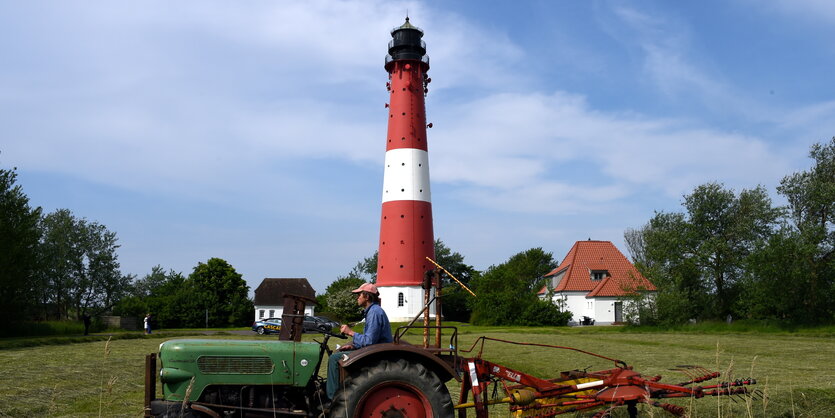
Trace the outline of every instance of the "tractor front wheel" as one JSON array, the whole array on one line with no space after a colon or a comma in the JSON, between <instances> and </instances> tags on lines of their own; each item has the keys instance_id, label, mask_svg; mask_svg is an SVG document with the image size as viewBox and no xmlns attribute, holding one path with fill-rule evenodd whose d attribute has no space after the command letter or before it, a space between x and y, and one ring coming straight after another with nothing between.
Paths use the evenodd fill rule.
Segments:
<instances>
[{"instance_id":1,"label":"tractor front wheel","mask_svg":"<svg viewBox=\"0 0 835 418\"><path fill-rule=\"evenodd\" d=\"M345 379L343 389L337 392L330 409L330 417L350 417L429 418L436 417L453 418L453 405L448 391L444 383L431 371L421 364L400 359L398 360L382 360L373 365L364 367L358 372L353 373Z\"/></svg>"}]
</instances>

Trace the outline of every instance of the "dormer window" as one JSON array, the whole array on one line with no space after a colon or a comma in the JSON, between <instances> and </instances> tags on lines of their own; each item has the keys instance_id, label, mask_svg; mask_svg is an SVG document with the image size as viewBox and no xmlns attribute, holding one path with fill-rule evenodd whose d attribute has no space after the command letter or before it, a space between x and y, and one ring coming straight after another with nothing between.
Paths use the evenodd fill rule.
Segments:
<instances>
[{"instance_id":1,"label":"dormer window","mask_svg":"<svg viewBox=\"0 0 835 418\"><path fill-rule=\"evenodd\" d=\"M602 280L608 275L608 271L606 270L591 270L590 273L590 277L592 281L598 281Z\"/></svg>"}]
</instances>

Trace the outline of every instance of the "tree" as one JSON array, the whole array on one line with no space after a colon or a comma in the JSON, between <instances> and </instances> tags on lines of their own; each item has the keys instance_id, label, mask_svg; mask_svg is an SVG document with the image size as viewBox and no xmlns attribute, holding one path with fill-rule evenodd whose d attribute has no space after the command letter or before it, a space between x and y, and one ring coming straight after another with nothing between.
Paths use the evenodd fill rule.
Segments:
<instances>
[{"instance_id":1,"label":"tree","mask_svg":"<svg viewBox=\"0 0 835 418\"><path fill-rule=\"evenodd\" d=\"M759 255L757 275L751 279L765 288L777 286L783 299L782 303L794 307L781 307L773 300L768 305L769 311L797 322L814 322L831 321L835 315L831 302L835 293L835 216L835 136L827 144L813 144L808 155L815 161L810 169L792 174L783 178L777 191L787 198L790 221Z\"/></svg>"},{"instance_id":2,"label":"tree","mask_svg":"<svg viewBox=\"0 0 835 418\"><path fill-rule=\"evenodd\" d=\"M204 325L208 314L208 325L212 327L245 326L253 316L253 309L252 301L248 298L249 288L242 276L225 260L218 258L211 258L205 263L198 263L186 281L185 286L189 293L178 292L180 296L179 300L184 306L184 313L185 325L195 327Z\"/></svg>"},{"instance_id":3,"label":"tree","mask_svg":"<svg viewBox=\"0 0 835 418\"><path fill-rule=\"evenodd\" d=\"M188 295L183 294L187 288L185 284L185 277L180 273L173 270L166 271L158 265L152 268L150 273L132 282L126 296L122 297L112 311L116 315L142 317L147 313L152 313L157 326L166 328L183 327L182 310L178 305L181 299L187 299Z\"/></svg>"},{"instance_id":4,"label":"tree","mask_svg":"<svg viewBox=\"0 0 835 418\"><path fill-rule=\"evenodd\" d=\"M13 321L25 318L35 308L37 301L33 296L33 284L36 276L38 257L38 245L40 237L39 223L41 215L41 207L31 208L28 197L24 194L20 185L16 185L17 174L14 170L0 169L0 302L0 316L6 319L2 321L4 327Z\"/></svg>"},{"instance_id":5,"label":"tree","mask_svg":"<svg viewBox=\"0 0 835 418\"><path fill-rule=\"evenodd\" d=\"M656 301L658 318L665 322L681 323L691 318L723 318L728 314L736 314L737 301L741 290L740 285L751 255L773 232L782 211L772 206L770 198L762 187L741 191L738 196L718 183L706 183L695 188L692 193L684 197L685 213L656 213L647 225L638 230L626 230L625 239L639 271L652 281L658 289Z\"/></svg>"},{"instance_id":6,"label":"tree","mask_svg":"<svg viewBox=\"0 0 835 418\"><path fill-rule=\"evenodd\" d=\"M718 183L707 183L696 188L693 193L685 197L684 205L689 216L687 240L691 256L702 271L702 275L715 295L715 311L721 318L732 313L732 305L738 291L736 286L743 273L746 259L758 245L768 238L774 227L780 214L779 210L772 207L770 198L764 188L760 187L750 190L742 190L738 196Z\"/></svg>"},{"instance_id":7,"label":"tree","mask_svg":"<svg viewBox=\"0 0 835 418\"><path fill-rule=\"evenodd\" d=\"M741 309L748 317L762 319L772 319L792 323L820 323L832 318L832 310L828 302L820 303L822 299L831 302L833 294L831 290L825 290L823 295L819 295L814 282L822 276L829 277L833 273L830 265L818 266L813 262L819 255L819 247L791 225L785 224L757 251L751 257L748 273L745 278L745 291L739 303ZM818 267L822 267L822 271L814 271Z\"/></svg>"},{"instance_id":8,"label":"tree","mask_svg":"<svg viewBox=\"0 0 835 418\"><path fill-rule=\"evenodd\" d=\"M477 295L473 302L472 322L481 325L505 325L522 324L523 315L537 300L536 291L540 289L544 282L543 275L554 269L557 265L553 258L552 254L544 251L540 248L533 248L526 251L518 253L502 264L490 266L485 272L473 280L473 286Z\"/></svg>"},{"instance_id":9,"label":"tree","mask_svg":"<svg viewBox=\"0 0 835 418\"><path fill-rule=\"evenodd\" d=\"M164 274L161 267L157 268L152 268L151 274L144 277L139 285L155 284L149 289L150 293L145 300L147 304L144 310L135 315L142 316L146 313L152 313L157 327L173 328L191 326L205 326L205 310L195 304L191 296L192 286L186 283L186 279L182 273L171 270ZM204 314L196 321L192 313L196 311ZM198 323L187 326L189 318ZM185 309L188 305L191 309Z\"/></svg>"},{"instance_id":10,"label":"tree","mask_svg":"<svg viewBox=\"0 0 835 418\"><path fill-rule=\"evenodd\" d=\"M445 274L442 274L442 312L444 319L452 321L461 321L465 322L469 321L472 310L470 306L470 299L473 297L456 282ZM472 266L465 263L463 255L450 249L440 239L436 239L434 244L435 256L435 261L462 283L466 286L470 286L473 278L478 275L478 271Z\"/></svg>"},{"instance_id":11,"label":"tree","mask_svg":"<svg viewBox=\"0 0 835 418\"><path fill-rule=\"evenodd\" d=\"M131 294L135 296L146 297L157 294L159 289L166 285L175 276L181 276L181 273L178 273L172 270L166 273L162 266L158 265L152 267L151 272L147 274L141 279L135 281L132 285Z\"/></svg>"},{"instance_id":12,"label":"tree","mask_svg":"<svg viewBox=\"0 0 835 418\"><path fill-rule=\"evenodd\" d=\"M54 305L62 318L78 317L89 310L102 311L111 307L126 293L131 278L120 274L116 250L119 246L115 234L102 225L82 218L76 218L69 209L60 209L45 216L42 223L43 233L40 245L39 296L45 306Z\"/></svg>"},{"instance_id":13,"label":"tree","mask_svg":"<svg viewBox=\"0 0 835 418\"><path fill-rule=\"evenodd\" d=\"M356 296L350 292L362 285L366 281L359 277L352 270L348 275L340 277L326 288L325 295L329 312L333 313L339 319L346 321L354 321L362 318L362 309L357 305Z\"/></svg>"},{"instance_id":14,"label":"tree","mask_svg":"<svg viewBox=\"0 0 835 418\"><path fill-rule=\"evenodd\" d=\"M831 304L835 282L833 278L835 257L835 184L835 136L826 144L813 144L808 156L814 160L814 164L809 170L796 173L783 178L777 191L789 200L789 209L800 247L806 250L799 253L806 271L805 289L802 302L798 300L812 318L831 320L835 311Z\"/></svg>"}]
</instances>

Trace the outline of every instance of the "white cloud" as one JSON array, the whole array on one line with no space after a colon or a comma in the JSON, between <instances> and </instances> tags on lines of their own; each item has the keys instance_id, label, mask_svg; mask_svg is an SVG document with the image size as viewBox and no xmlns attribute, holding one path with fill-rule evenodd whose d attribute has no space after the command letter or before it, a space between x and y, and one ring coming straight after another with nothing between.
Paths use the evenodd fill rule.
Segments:
<instances>
[{"instance_id":1,"label":"white cloud","mask_svg":"<svg viewBox=\"0 0 835 418\"><path fill-rule=\"evenodd\" d=\"M787 15L799 16L808 21L831 25L835 23L835 3L829 0L778 0L766 3L745 1L745 3L753 4L754 7L763 8L767 10L774 10L782 14Z\"/></svg>"},{"instance_id":2,"label":"white cloud","mask_svg":"<svg viewBox=\"0 0 835 418\"><path fill-rule=\"evenodd\" d=\"M235 189L241 182L229 173L249 173L287 158L339 158L365 165L381 160L385 126L386 76L382 67L389 30L402 22L406 9L412 14L414 23L431 22L435 44L430 44L430 54L438 58L444 81L431 86L501 82L495 70L482 71L475 78L470 64L491 69L518 52L508 40L490 38L490 50L475 50L472 45L486 42L491 34L450 13L437 16L418 2L353 2L320 0L309 2L257 2L244 5L215 2L199 2L144 4L105 2L93 7L56 6L45 11L20 6L16 12L30 24L6 28L7 38L29 39L30 45L18 51L0 71L0 117L13 138L3 149L30 169L52 171L127 188L199 194L205 187ZM30 61L42 61L50 63L31 72ZM380 101L371 108L375 96Z\"/></svg>"},{"instance_id":3,"label":"white cloud","mask_svg":"<svg viewBox=\"0 0 835 418\"><path fill-rule=\"evenodd\" d=\"M335 159L369 167L380 162L385 131L385 76L382 65L388 30L401 22L406 8L425 31L436 80L428 100L428 117L437 127L429 132L433 180L462 187L462 193L485 206L511 211L551 210L574 211L588 204L620 201L647 187L677 197L699 182L715 179L749 187L785 172L786 163L760 138L714 129L699 123L620 112L602 112L590 106L583 95L559 90L548 94L522 87L531 75L519 70L527 55L508 35L416 2L349 2L320 0L311 2L262 2L239 4L191 2L155 7L125 3L103 3L101 7L50 9L44 15L30 9L31 25L5 29L18 37L33 36L31 48L19 58L53 63L28 74L12 62L0 70L0 119L14 137L3 149L30 169L54 171L126 188L198 195L209 189L237 190L252 177L272 186L301 187L300 180L280 171L284 161ZM687 55L689 34L682 23L626 7L614 10L632 41L641 48L646 68L661 90L673 95L697 95L719 109L753 109L723 83L708 75ZM825 105L794 114L797 123L819 120L832 108ZM474 96L444 96L448 91L464 89ZM40 37L49 25L55 37Z\"/></svg>"},{"instance_id":4,"label":"white cloud","mask_svg":"<svg viewBox=\"0 0 835 418\"><path fill-rule=\"evenodd\" d=\"M721 66L711 62L710 54L700 52L694 41L695 36L689 22L673 14L663 14L655 9L651 12L643 11L630 7L614 7L612 12L616 19L607 22L615 27L606 28L614 39L630 49L637 49L640 53L645 75L665 98L674 102L700 104L704 112L726 115L731 113L748 120L762 121L773 119L778 112L756 101L750 99L721 73Z\"/></svg>"},{"instance_id":5,"label":"white cloud","mask_svg":"<svg viewBox=\"0 0 835 418\"><path fill-rule=\"evenodd\" d=\"M730 187L753 187L759 183L773 184L787 168L787 162L760 138L708 129L685 121L669 120L601 112L590 109L581 97L559 92L549 96L534 94L499 94L441 112L452 117L442 122L443 130L430 133L433 181L458 184L467 197L485 206L508 211L529 212L533 211L566 213L628 198L639 190L658 190L672 197L678 197L700 183L713 180L726 182Z\"/></svg>"}]
</instances>

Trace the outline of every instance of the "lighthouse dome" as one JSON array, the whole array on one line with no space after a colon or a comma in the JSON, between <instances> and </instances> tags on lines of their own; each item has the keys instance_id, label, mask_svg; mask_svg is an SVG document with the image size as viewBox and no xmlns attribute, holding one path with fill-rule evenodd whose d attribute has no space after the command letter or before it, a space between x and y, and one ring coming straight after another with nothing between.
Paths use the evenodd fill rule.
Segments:
<instances>
[{"instance_id":1,"label":"lighthouse dome","mask_svg":"<svg viewBox=\"0 0 835 418\"><path fill-rule=\"evenodd\" d=\"M422 39L423 31L419 28L411 24L407 16L404 25L394 28L391 32L392 40L388 43L389 50L386 59L386 69L393 61L404 60L411 60L420 61L424 63L428 69L429 58L426 54L426 44Z\"/></svg>"}]
</instances>

